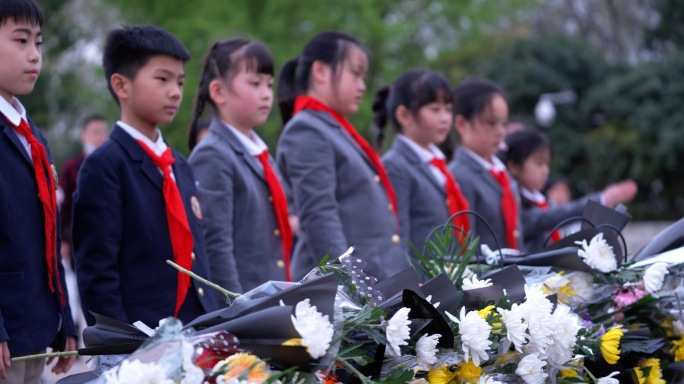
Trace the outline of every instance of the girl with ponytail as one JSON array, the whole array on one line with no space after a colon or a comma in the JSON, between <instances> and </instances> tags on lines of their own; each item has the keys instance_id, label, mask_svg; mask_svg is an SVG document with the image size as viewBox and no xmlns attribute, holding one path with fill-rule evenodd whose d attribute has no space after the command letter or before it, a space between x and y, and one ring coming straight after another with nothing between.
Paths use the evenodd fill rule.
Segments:
<instances>
[{"instance_id":1,"label":"girl with ponytail","mask_svg":"<svg viewBox=\"0 0 684 384\"><path fill-rule=\"evenodd\" d=\"M293 274L295 278L301 277L315 266L327 254L336 258L351 246L355 247L354 256L362 259L367 263L366 272L383 279L409 267L406 255L401 250L395 194L378 155L346 118L356 113L366 89L365 78L370 60L366 48L350 35L335 31L327 31L314 36L307 44L298 58L290 60L282 69L278 84L278 97L284 129L279 140L277 158L288 184L292 189L295 206L300 218L300 241L295 248L293 260Z\"/></svg>"},{"instance_id":2,"label":"girl with ponytail","mask_svg":"<svg viewBox=\"0 0 684 384\"><path fill-rule=\"evenodd\" d=\"M214 44L205 58L190 132L195 131L207 106L211 108L214 117L209 124L209 133L193 150L189 159L196 177L204 224L204 230L213 281L225 288L235 292L244 292L270 280L290 280L290 256L293 240L286 199L276 164L270 156L267 147L253 129L266 121L273 103L273 84L274 64L271 54L264 45L245 39L227 39Z\"/></svg>"},{"instance_id":3,"label":"girl with ponytail","mask_svg":"<svg viewBox=\"0 0 684 384\"><path fill-rule=\"evenodd\" d=\"M382 140L384 127L389 122L398 133L391 148L382 159L396 193L401 227L402 247L409 253L409 242L419 250L423 250L423 244L436 227L445 224L451 215L468 209L468 204L461 192L457 182L447 169L444 154L436 147L446 140L452 125L452 96L449 83L442 74L426 69L412 69L401 75L393 84L378 91L373 106L375 122L380 132L378 139ZM467 215L459 215L452 220L457 235L468 232L470 227Z\"/></svg>"}]
</instances>

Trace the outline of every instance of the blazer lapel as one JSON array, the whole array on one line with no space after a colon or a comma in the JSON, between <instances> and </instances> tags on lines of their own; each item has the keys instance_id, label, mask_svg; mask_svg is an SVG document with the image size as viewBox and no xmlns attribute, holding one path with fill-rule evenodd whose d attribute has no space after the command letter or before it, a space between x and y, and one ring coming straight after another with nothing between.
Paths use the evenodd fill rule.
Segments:
<instances>
[{"instance_id":1,"label":"blazer lapel","mask_svg":"<svg viewBox=\"0 0 684 384\"><path fill-rule=\"evenodd\" d=\"M329 113L325 112L317 112L313 113L320 118L330 126L341 136L349 143L352 148L357 151L368 165L376 172L374 165L366 154L360 146L356 142L352 136L346 132L339 122L332 117Z\"/></svg>"},{"instance_id":2,"label":"blazer lapel","mask_svg":"<svg viewBox=\"0 0 684 384\"><path fill-rule=\"evenodd\" d=\"M32 162L30 157L25 148L19 139L18 135L10 125L4 122L1 122L4 126L3 132L7 137L13 144L21 154L28 164L32 166Z\"/></svg>"},{"instance_id":3,"label":"blazer lapel","mask_svg":"<svg viewBox=\"0 0 684 384\"><path fill-rule=\"evenodd\" d=\"M484 167L474 159L468 154L461 150L457 150L455 161L468 167L474 171L475 173L479 175L483 182L490 186L490 188L494 188L498 193L502 193L502 188L485 167ZM458 183L458 180L455 181Z\"/></svg>"},{"instance_id":4,"label":"blazer lapel","mask_svg":"<svg viewBox=\"0 0 684 384\"><path fill-rule=\"evenodd\" d=\"M215 131L220 136L225 139L237 156L243 159L252 172L261 179L265 181L264 173L260 165L254 157L249 154L244 146L231 130L220 121L216 119L213 119L210 125L210 130Z\"/></svg>"},{"instance_id":5,"label":"blazer lapel","mask_svg":"<svg viewBox=\"0 0 684 384\"><path fill-rule=\"evenodd\" d=\"M400 139L395 138L393 145L393 148L404 157L405 157L407 161L415 166L419 171L429 182L432 185L439 191L446 195L446 191L443 185L440 185L438 181L432 173L428 164L424 163L420 157L416 154L412 148Z\"/></svg>"},{"instance_id":6,"label":"blazer lapel","mask_svg":"<svg viewBox=\"0 0 684 384\"><path fill-rule=\"evenodd\" d=\"M142 147L130 135L117 125L115 125L109 137L121 145L132 161L138 163L141 171L152 183L160 189L163 189L163 177L158 168L152 161Z\"/></svg>"}]
</instances>

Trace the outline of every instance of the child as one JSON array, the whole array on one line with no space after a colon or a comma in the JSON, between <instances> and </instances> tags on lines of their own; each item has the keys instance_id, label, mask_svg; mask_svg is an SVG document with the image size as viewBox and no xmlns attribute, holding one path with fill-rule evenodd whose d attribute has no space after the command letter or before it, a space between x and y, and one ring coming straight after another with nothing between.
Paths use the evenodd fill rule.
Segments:
<instances>
[{"instance_id":1,"label":"child","mask_svg":"<svg viewBox=\"0 0 684 384\"><path fill-rule=\"evenodd\" d=\"M70 310L59 249L60 245L57 214L55 169L46 140L28 116L23 106L15 96L29 94L33 89L42 65L42 37L43 12L34 0L4 0L0 9L0 54L2 61L0 72L0 125L2 132L0 139L0 219L0 383L39 383L45 364L45 359L11 362L12 357L42 353L49 347L61 351L75 351L75 330ZM74 356L61 358L51 371L62 374L69 370L75 360Z\"/></svg>"},{"instance_id":2,"label":"child","mask_svg":"<svg viewBox=\"0 0 684 384\"><path fill-rule=\"evenodd\" d=\"M377 94L373 107L375 114L375 122L381 133L388 120L399 133L396 137L391 148L383 157L383 162L396 193L399 212L402 247L405 252L409 251L409 241L422 252L425 239L432 235L433 229L446 223L451 215L468 209L468 205L451 173L447 171L444 154L436 147L445 140L452 126L452 97L450 85L444 75L425 69L414 69L404 73L390 86L382 88ZM461 215L452 220L457 229L456 233L469 232L470 227L467 215Z\"/></svg>"},{"instance_id":3,"label":"child","mask_svg":"<svg viewBox=\"0 0 684 384\"><path fill-rule=\"evenodd\" d=\"M480 214L492 227L494 234L478 219L471 219L471 236L478 236L481 244L485 244L492 249L499 247L517 249L522 249L523 242L519 217L516 185L511 181L504 165L495 155L503 141L506 130L505 125L508 118L508 105L504 97L504 92L497 84L484 79L472 78L464 81L454 90L453 102L454 124L461 140L453 161L449 164L449 169L458 181L462 191L472 210Z\"/></svg>"},{"instance_id":4,"label":"child","mask_svg":"<svg viewBox=\"0 0 684 384\"><path fill-rule=\"evenodd\" d=\"M564 220L572 217L581 216L588 199L594 200L611 207L631 201L636 193L636 185L633 181L628 180L608 186L604 191L560 205L548 204L545 196L540 192L546 184L549 174L549 167L552 153L550 140L541 132L525 129L507 135L505 141L508 149L502 156L510 172L519 183L522 203L522 211L521 215L524 231L524 240L527 250L534 251L542 248L550 234L552 242L560 239L560 232L549 233L550 230Z\"/></svg>"},{"instance_id":5,"label":"child","mask_svg":"<svg viewBox=\"0 0 684 384\"><path fill-rule=\"evenodd\" d=\"M215 43L205 59L192 126L197 124L206 104L212 107L215 117L210 123L209 134L192 152L190 162L197 177L199 197L205 209L204 230L211 270L212 281L234 292L245 292L269 280L291 280L289 265L292 242L292 234L288 220L287 201L279 179L277 167L269 155L268 147L252 129L266 121L273 102L273 60L267 48L261 44L244 39L229 39Z\"/></svg>"},{"instance_id":6,"label":"child","mask_svg":"<svg viewBox=\"0 0 684 384\"><path fill-rule=\"evenodd\" d=\"M363 46L348 34L335 31L326 31L315 36L308 42L300 56L289 61L282 69L278 85L278 97L285 126L279 141L277 156L279 165L292 192L301 230L301 236L295 248L292 267L294 279L300 278L315 266L327 254L336 257L352 246L357 247L354 255L367 261L367 273L383 279L408 267L407 257L401 251L395 196L379 157L345 117L356 113L366 88L365 79L368 68L368 54Z\"/></svg>"},{"instance_id":7,"label":"child","mask_svg":"<svg viewBox=\"0 0 684 384\"><path fill-rule=\"evenodd\" d=\"M213 290L166 265L166 260L171 260L205 278L210 274L202 232L202 212L196 195L194 175L185 157L167 146L157 126L171 123L181 102L184 79L183 65L191 57L183 44L167 31L153 26L133 26L113 30L108 35L104 49L103 64L109 90L120 107L122 119L116 123L108 141L87 158L81 169L74 198L73 238L79 288L88 323L93 325L94 319L89 310L127 323L139 321L155 328L160 320L173 315L185 323L217 307Z\"/></svg>"}]
</instances>

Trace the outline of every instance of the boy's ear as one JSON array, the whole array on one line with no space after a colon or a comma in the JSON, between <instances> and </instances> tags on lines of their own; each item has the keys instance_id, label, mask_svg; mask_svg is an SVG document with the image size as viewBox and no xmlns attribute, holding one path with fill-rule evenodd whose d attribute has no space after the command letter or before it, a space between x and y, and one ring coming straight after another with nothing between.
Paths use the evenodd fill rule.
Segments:
<instances>
[{"instance_id":1,"label":"boy's ear","mask_svg":"<svg viewBox=\"0 0 684 384\"><path fill-rule=\"evenodd\" d=\"M463 115L456 115L453 121L454 121L454 126L459 135L463 135L467 127L470 123Z\"/></svg>"},{"instance_id":2,"label":"boy's ear","mask_svg":"<svg viewBox=\"0 0 684 384\"><path fill-rule=\"evenodd\" d=\"M213 79L210 83L208 87L209 96L213 101L216 105L220 105L224 103L226 94L226 91L221 81L217 79Z\"/></svg>"},{"instance_id":3,"label":"boy's ear","mask_svg":"<svg viewBox=\"0 0 684 384\"><path fill-rule=\"evenodd\" d=\"M124 100L130 98L130 81L124 76L117 73L113 73L110 78L110 82L112 90L119 100Z\"/></svg>"},{"instance_id":4,"label":"boy's ear","mask_svg":"<svg viewBox=\"0 0 684 384\"><path fill-rule=\"evenodd\" d=\"M522 166L517 164L512 161L507 161L506 166L506 167L513 176L514 178L519 179L520 174L522 167Z\"/></svg>"},{"instance_id":5,"label":"boy's ear","mask_svg":"<svg viewBox=\"0 0 684 384\"><path fill-rule=\"evenodd\" d=\"M329 65L319 60L312 62L311 75L311 80L316 84L320 84L329 81L331 68Z\"/></svg>"},{"instance_id":6,"label":"boy's ear","mask_svg":"<svg viewBox=\"0 0 684 384\"><path fill-rule=\"evenodd\" d=\"M398 123L399 123L401 127L405 127L411 124L411 118L413 117L412 114L406 106L402 105L399 105L395 111L395 117Z\"/></svg>"}]
</instances>

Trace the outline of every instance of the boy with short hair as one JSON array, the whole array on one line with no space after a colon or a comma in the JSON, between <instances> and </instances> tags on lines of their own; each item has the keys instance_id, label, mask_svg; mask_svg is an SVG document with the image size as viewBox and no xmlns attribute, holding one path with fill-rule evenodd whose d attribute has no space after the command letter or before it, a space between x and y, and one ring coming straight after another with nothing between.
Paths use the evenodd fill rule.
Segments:
<instances>
[{"instance_id":1,"label":"boy with short hair","mask_svg":"<svg viewBox=\"0 0 684 384\"><path fill-rule=\"evenodd\" d=\"M161 319L174 315L185 323L217 308L215 291L168 266L165 260L171 260L205 278L209 275L208 264L202 232L202 213L197 199L194 176L186 158L166 145L157 126L168 124L172 121L180 105L185 77L183 66L190 56L183 44L167 31L154 26L143 25L115 29L109 33L104 49L103 64L109 90L120 107L121 118L112 129L109 140L87 157L81 169L74 198L73 241L77 275L84 313L89 324L95 323L90 311L128 323L140 321L154 328Z\"/></svg>"},{"instance_id":2,"label":"boy with short hair","mask_svg":"<svg viewBox=\"0 0 684 384\"><path fill-rule=\"evenodd\" d=\"M39 383L44 367L45 359L11 362L11 358L44 352L50 345L54 350L75 351L75 330L67 302L68 297L63 278L64 274L59 253L59 238L57 213L55 173L46 139L27 116L26 111L15 95L25 95L32 91L40 71L42 62L42 34L43 14L39 5L33 0L3 0L0 9L0 113L0 226L0 383ZM69 370L75 360L74 356L60 358L52 370L56 373L63 373Z\"/></svg>"}]
</instances>

